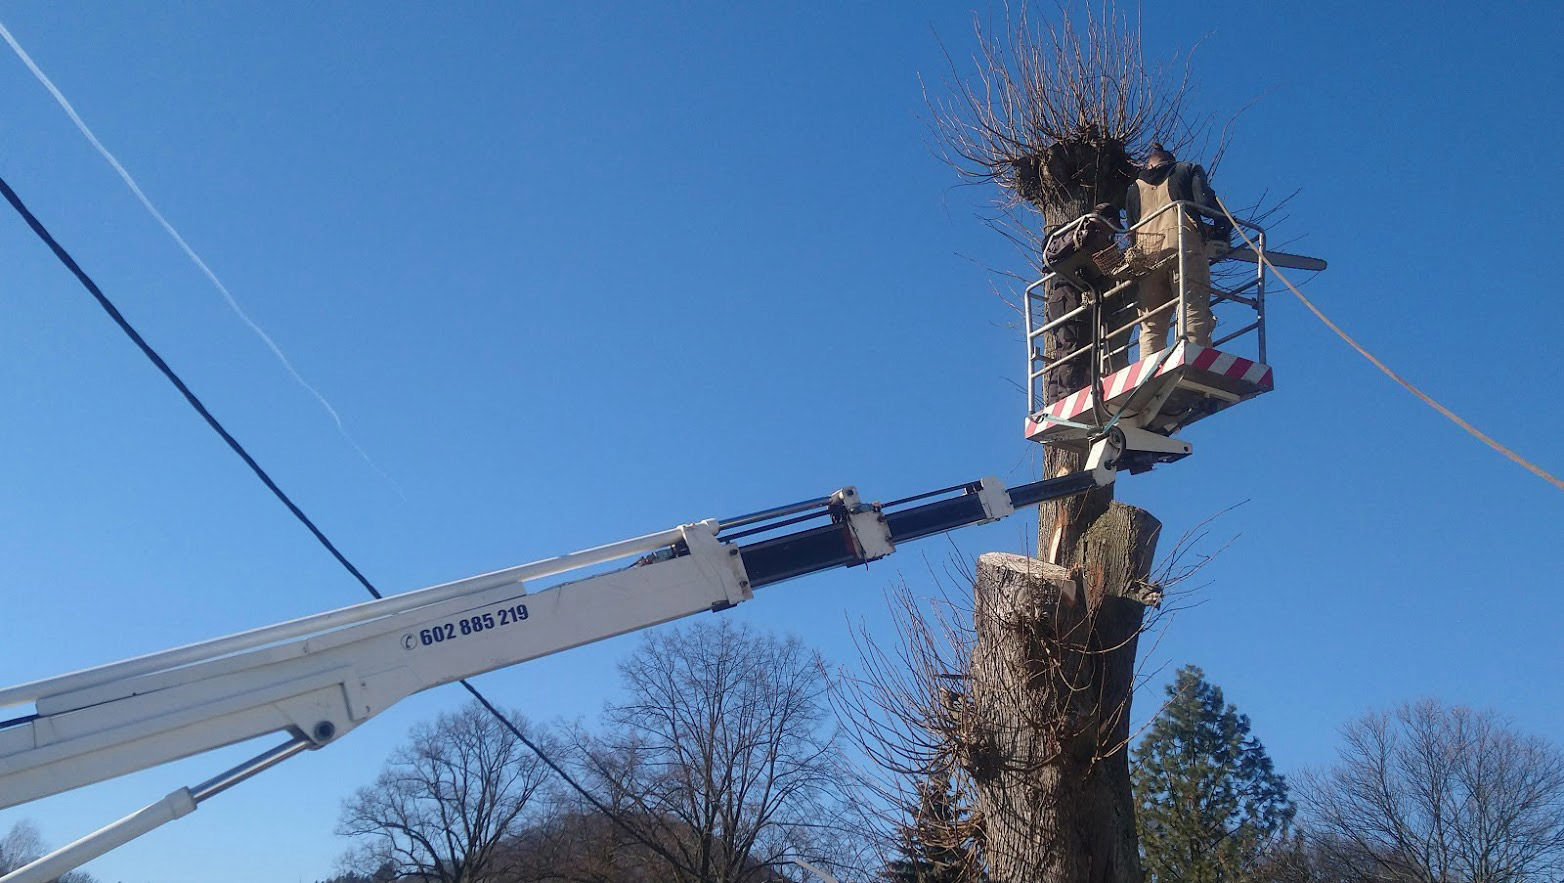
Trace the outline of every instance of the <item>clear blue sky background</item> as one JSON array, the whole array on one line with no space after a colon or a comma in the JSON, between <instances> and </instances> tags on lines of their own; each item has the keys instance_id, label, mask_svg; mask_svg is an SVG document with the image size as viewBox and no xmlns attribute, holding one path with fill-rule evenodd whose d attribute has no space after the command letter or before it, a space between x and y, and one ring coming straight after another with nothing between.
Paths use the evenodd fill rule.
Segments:
<instances>
[{"instance_id":1,"label":"clear blue sky background","mask_svg":"<svg viewBox=\"0 0 1564 883\"><path fill-rule=\"evenodd\" d=\"M977 218L988 192L961 187L930 149L919 74L937 90L946 70L937 34L959 61L971 51L968 4L65 4L12 0L0 16L240 299L335 406L389 482L363 461L160 231L16 59L0 52L0 169L131 318L374 581L398 591L710 516L732 514L854 484L882 499L992 472L1016 483L1033 477L1038 456L1020 436L1022 344L996 291L1019 261ZM1170 539L1230 505L1207 548L1242 534L1207 571L1202 605L1177 617L1148 658L1156 675L1137 708L1149 714L1173 665L1195 661L1247 713L1284 772L1329 759L1338 725L1365 710L1424 695L1501 709L1529 731L1559 737L1564 496L1476 443L1378 374L1281 293L1270 326L1278 392L1190 430L1196 457L1121 485L1120 496L1162 517ZM1148 3L1142 19L1153 55L1199 44L1197 109L1223 117L1250 103L1214 184L1234 202L1301 189L1278 236L1333 263L1309 290L1334 317L1410 378L1556 473L1562 471L1558 275L1560 12L1550 4L1435 5ZM0 683L30 679L358 601L362 593L183 404L13 216L0 212L0 585L6 609ZM312 880L326 875L345 844L330 834L341 797L371 777L411 724L463 701L450 687L409 701L334 748L298 759L90 867L104 881ZM851 620L888 635L881 590L960 554L1027 548L1031 525L1014 519L873 566L781 586L728 615L801 635L836 662L852 663ZM492 696L536 719L592 717L615 689L614 661L634 644L621 639L480 679ZM29 816L58 844L249 754L246 746L1 813L0 827Z\"/></svg>"}]
</instances>

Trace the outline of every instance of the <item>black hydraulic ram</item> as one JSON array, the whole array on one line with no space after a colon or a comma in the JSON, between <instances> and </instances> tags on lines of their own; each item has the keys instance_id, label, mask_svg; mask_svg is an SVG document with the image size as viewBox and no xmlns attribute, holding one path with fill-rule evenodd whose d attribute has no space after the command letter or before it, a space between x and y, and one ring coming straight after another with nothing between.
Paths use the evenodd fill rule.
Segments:
<instances>
[{"instance_id":1,"label":"black hydraulic ram","mask_svg":"<svg viewBox=\"0 0 1564 883\"><path fill-rule=\"evenodd\" d=\"M868 563L849 522L850 512L824 498L766 513L795 516L721 538L729 541L829 515L830 522L788 534L761 539L739 547L752 587L761 587L814 572ZM979 494L980 483L972 482L877 506L880 520L884 521L894 545L991 520ZM1083 493L1101 485L1092 471L1085 471L1025 484L1008 490L1009 502L1016 509ZM757 518L751 516L724 523L724 527L753 524ZM905 505L915 501L960 491L957 495L915 505Z\"/></svg>"}]
</instances>

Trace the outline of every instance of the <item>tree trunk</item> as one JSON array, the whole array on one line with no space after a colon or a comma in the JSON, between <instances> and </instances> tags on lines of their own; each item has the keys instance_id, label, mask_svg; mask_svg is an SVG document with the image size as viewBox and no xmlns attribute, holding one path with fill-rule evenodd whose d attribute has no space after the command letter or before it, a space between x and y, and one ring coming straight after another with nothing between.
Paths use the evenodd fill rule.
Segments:
<instances>
[{"instance_id":1,"label":"tree trunk","mask_svg":"<svg viewBox=\"0 0 1564 883\"><path fill-rule=\"evenodd\" d=\"M995 883L1142 883L1126 745L1137 642L1160 522L1144 511L1114 502L1112 486L1039 506L1038 560L994 552L979 560L974 602L977 637L971 666L971 735L964 760L974 782L988 865ZM1041 212L1050 229L1072 221L1103 201L1119 206L1135 172L1123 144L1084 128L1017 167L1018 192ZM1053 477L1082 469L1086 454L1050 446L1044 453L1044 476ZM1078 358L1062 380L1073 391L1090 383L1090 363ZM1046 357L1058 358L1056 341L1047 339Z\"/></svg>"},{"instance_id":2,"label":"tree trunk","mask_svg":"<svg viewBox=\"0 0 1564 883\"><path fill-rule=\"evenodd\" d=\"M987 553L979 559L975 595L976 638L971 671L973 734L963 759L973 779L985 834L985 851L993 880L997 883L1134 883L1141 882L1126 747L1137 639L1144 612L1142 589L1151 567L1160 523L1143 510L1088 496L1059 506L1046 529L1061 528L1072 540L1054 563L1003 553Z\"/></svg>"}]
</instances>

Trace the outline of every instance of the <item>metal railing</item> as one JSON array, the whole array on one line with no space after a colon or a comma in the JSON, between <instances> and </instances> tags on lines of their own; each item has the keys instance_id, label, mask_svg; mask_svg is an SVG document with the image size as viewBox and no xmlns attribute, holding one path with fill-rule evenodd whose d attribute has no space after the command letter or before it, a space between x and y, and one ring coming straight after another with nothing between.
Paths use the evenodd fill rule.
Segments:
<instances>
[{"instance_id":1,"label":"metal railing","mask_svg":"<svg viewBox=\"0 0 1564 883\"><path fill-rule=\"evenodd\" d=\"M1186 201L1175 201L1124 229L1110 223L1116 247L1166 212L1177 212L1178 241L1174 247L1162 246L1153 253L1131 246L1117 271L1101 274L1112 282L1105 291L1082 291L1081 305L1059 316L1047 316L1046 297L1052 283L1059 282L1081 288L1073 281L1065 281L1058 272L1050 272L1026 287L1023 299L1026 326L1028 414L1035 414L1049 403L1044 394L1052 372L1073 369L1081 358L1089 361L1089 381L1078 386L1096 385L1103 376L1153 352L1141 353L1133 328L1145 319L1172 310L1174 337L1167 345L1186 339L1186 261L1200 253L1214 263L1234 258L1255 263L1254 275L1212 274L1209 296L1213 315L1213 347L1219 348L1252 334L1254 361L1266 361L1265 299L1266 275L1264 228L1247 220L1234 219L1249 232L1253 247L1240 240L1236 246L1201 241L1197 250L1188 238L1201 236L1192 220L1193 216L1222 217L1221 211ZM1136 292L1139 280L1166 269L1175 260L1174 298L1143 312ZM1089 315L1091 333L1087 342L1066 353L1051 352L1045 335ZM1245 309L1238 329L1218 336L1215 328L1232 320L1232 310L1220 316L1215 307L1232 304ZM1086 214L1051 232L1044 249L1057 237L1070 234L1098 215ZM1216 255L1207 250L1208 245L1221 249Z\"/></svg>"}]
</instances>

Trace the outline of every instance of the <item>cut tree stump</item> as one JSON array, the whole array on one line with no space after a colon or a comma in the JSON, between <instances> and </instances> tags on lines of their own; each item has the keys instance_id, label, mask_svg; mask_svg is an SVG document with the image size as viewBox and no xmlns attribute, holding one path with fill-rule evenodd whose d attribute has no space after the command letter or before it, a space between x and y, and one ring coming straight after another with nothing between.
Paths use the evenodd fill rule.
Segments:
<instances>
[{"instance_id":1,"label":"cut tree stump","mask_svg":"<svg viewBox=\"0 0 1564 883\"><path fill-rule=\"evenodd\" d=\"M1039 530L1059 539L1050 562L1006 553L986 553L978 561L974 601L976 640L972 657L970 743L961 747L961 760L974 781L991 878L998 883L1140 883L1142 876L1136 844L1126 745L1137 644L1160 523L1148 512L1087 494L1044 513Z\"/></svg>"}]
</instances>

